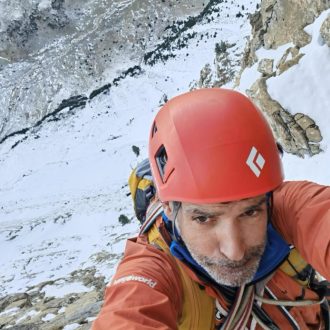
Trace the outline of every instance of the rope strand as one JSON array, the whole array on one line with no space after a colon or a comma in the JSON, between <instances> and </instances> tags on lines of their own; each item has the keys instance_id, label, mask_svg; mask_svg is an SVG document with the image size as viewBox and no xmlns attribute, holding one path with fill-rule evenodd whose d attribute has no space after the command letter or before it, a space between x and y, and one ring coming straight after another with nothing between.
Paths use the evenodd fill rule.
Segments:
<instances>
[{"instance_id":1,"label":"rope strand","mask_svg":"<svg viewBox=\"0 0 330 330\"><path fill-rule=\"evenodd\" d=\"M326 298L324 297L320 300L307 300L297 301L279 300L275 300L266 298L256 295L255 294L255 299L260 302L266 304L280 306L288 306L293 307L300 306L304 307L305 306L318 305L322 304L325 300Z\"/></svg>"}]
</instances>

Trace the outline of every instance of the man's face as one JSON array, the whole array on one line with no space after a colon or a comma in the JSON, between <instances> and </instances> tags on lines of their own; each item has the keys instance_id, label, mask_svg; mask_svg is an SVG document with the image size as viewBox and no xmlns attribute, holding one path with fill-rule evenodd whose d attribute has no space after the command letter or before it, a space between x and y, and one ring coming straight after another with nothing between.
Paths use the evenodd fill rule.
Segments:
<instances>
[{"instance_id":1,"label":"man's face","mask_svg":"<svg viewBox=\"0 0 330 330\"><path fill-rule=\"evenodd\" d=\"M193 204L183 202L181 207L177 215L177 223L181 236L193 258L210 274L217 283L230 286L240 286L251 281L256 273L260 260L265 248L266 238L267 214L266 197L263 195L252 198L227 203L205 204ZM170 203L165 209L172 219L173 214Z\"/></svg>"}]
</instances>

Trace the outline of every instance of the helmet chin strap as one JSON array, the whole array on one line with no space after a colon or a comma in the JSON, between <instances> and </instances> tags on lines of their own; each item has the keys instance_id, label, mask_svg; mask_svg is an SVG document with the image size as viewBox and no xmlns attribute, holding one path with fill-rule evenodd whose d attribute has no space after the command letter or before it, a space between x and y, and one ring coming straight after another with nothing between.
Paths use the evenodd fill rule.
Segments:
<instances>
[{"instance_id":1,"label":"helmet chin strap","mask_svg":"<svg viewBox=\"0 0 330 330\"><path fill-rule=\"evenodd\" d=\"M268 223L271 222L272 215L273 203L273 192L271 191L266 193L266 198L267 214L267 219Z\"/></svg>"},{"instance_id":2,"label":"helmet chin strap","mask_svg":"<svg viewBox=\"0 0 330 330\"><path fill-rule=\"evenodd\" d=\"M178 208L177 208L173 218L173 220L171 220L172 230L172 239L176 242L185 246L185 245L181 237L180 229L179 228L176 223L178 214L181 207L181 202Z\"/></svg>"},{"instance_id":3,"label":"helmet chin strap","mask_svg":"<svg viewBox=\"0 0 330 330\"><path fill-rule=\"evenodd\" d=\"M172 239L170 246L170 251L173 256L185 263L190 265L194 270L198 270L199 274L203 274L204 277L209 278L209 274L195 261L187 249L182 239L176 224L179 208L178 208L172 220L168 218L164 212L162 213L162 217L166 227Z\"/></svg>"}]
</instances>

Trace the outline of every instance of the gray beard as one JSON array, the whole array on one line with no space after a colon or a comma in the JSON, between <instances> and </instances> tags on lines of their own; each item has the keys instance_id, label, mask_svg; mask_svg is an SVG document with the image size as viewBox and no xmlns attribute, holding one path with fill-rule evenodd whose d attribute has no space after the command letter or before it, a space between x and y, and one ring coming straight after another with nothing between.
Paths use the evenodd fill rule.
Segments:
<instances>
[{"instance_id":1,"label":"gray beard","mask_svg":"<svg viewBox=\"0 0 330 330\"><path fill-rule=\"evenodd\" d=\"M252 281L257 271L260 261L265 249L265 242L249 249L243 259L239 261L233 261L224 256L218 259L208 257L197 254L191 246L191 245L186 243L186 246L191 255L194 259L211 277L214 280L219 284L234 287L239 287Z\"/></svg>"}]
</instances>

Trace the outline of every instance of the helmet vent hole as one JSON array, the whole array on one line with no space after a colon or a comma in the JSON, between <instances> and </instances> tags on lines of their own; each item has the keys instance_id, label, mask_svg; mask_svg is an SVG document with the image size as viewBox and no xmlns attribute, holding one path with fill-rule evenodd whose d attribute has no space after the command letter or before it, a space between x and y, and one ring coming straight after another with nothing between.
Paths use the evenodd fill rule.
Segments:
<instances>
[{"instance_id":1,"label":"helmet vent hole","mask_svg":"<svg viewBox=\"0 0 330 330\"><path fill-rule=\"evenodd\" d=\"M158 131L157 130L156 122L154 122L152 129L152 134L151 134L153 138L154 134Z\"/></svg>"},{"instance_id":2,"label":"helmet vent hole","mask_svg":"<svg viewBox=\"0 0 330 330\"><path fill-rule=\"evenodd\" d=\"M162 145L157 152L155 157L159 173L163 181L164 181L164 179L165 167L168 159L166 150L164 146L165 145Z\"/></svg>"},{"instance_id":3,"label":"helmet vent hole","mask_svg":"<svg viewBox=\"0 0 330 330\"><path fill-rule=\"evenodd\" d=\"M279 153L282 159L284 152L284 150L282 145L278 142L276 142L277 148Z\"/></svg>"}]
</instances>

